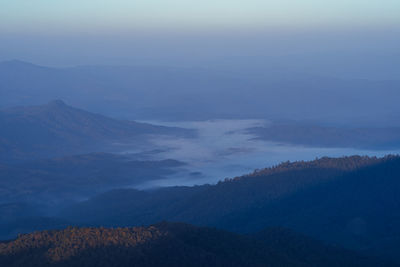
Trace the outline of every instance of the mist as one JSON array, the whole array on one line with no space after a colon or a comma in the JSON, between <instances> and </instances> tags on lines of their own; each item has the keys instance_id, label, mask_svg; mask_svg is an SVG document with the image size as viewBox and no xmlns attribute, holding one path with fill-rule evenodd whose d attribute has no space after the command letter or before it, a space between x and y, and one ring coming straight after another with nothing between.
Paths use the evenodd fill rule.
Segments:
<instances>
[{"instance_id":1,"label":"mist","mask_svg":"<svg viewBox=\"0 0 400 267\"><path fill-rule=\"evenodd\" d=\"M250 173L256 169L268 168L287 161L307 161L325 157L339 157L357 155L381 157L388 155L396 155L400 153L400 146L396 149L361 149L349 147L338 147L308 146L261 140L254 134L248 132L247 130L254 127L272 127L271 122L263 120L209 120L207 121L177 122L163 122L151 121L155 124L169 126L176 126L191 129L195 129L198 133L197 138L155 138L149 141L154 147L154 151L160 151L152 154L144 153L146 159L160 160L171 158L187 163L178 172L170 175L166 178L145 182L134 187L141 189L147 189L155 187L176 186L189 186L207 184L214 184L226 178L240 177L243 173ZM133 153L128 150L122 153Z\"/></svg>"},{"instance_id":2,"label":"mist","mask_svg":"<svg viewBox=\"0 0 400 267\"><path fill-rule=\"evenodd\" d=\"M398 0L349 1L291 0L203 1L169 0L128 1L86 0L30 1L2 0L0 4L0 266L146 266L398 266L400 262L400 5Z\"/></svg>"},{"instance_id":3,"label":"mist","mask_svg":"<svg viewBox=\"0 0 400 267\"><path fill-rule=\"evenodd\" d=\"M397 27L382 26L368 29L353 27L345 28L323 27L307 29L290 29L286 28L241 30L237 29L217 30L139 30L104 33L97 31L84 33L68 32L2 32L0 36L1 45L0 60L18 59L46 66L108 65L157 65L173 67L198 67L219 70L238 70L247 71L262 70L266 67L286 68L295 71L346 78L355 78L379 80L386 79L397 79L399 72L399 56L398 47L400 40Z\"/></svg>"}]
</instances>

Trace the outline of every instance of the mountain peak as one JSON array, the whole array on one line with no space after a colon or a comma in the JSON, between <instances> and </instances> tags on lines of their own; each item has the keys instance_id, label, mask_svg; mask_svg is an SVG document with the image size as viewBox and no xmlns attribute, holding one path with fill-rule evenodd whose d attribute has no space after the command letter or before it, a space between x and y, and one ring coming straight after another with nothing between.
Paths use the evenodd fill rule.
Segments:
<instances>
[{"instance_id":1,"label":"mountain peak","mask_svg":"<svg viewBox=\"0 0 400 267\"><path fill-rule=\"evenodd\" d=\"M50 106L62 107L66 107L67 105L64 101L60 99L56 99L56 100L51 101L47 104Z\"/></svg>"}]
</instances>

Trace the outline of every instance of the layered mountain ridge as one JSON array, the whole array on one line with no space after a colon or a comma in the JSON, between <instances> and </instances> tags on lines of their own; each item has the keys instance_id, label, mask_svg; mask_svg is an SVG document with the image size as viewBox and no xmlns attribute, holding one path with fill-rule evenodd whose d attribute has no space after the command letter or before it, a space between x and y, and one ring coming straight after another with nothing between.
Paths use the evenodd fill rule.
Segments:
<instances>
[{"instance_id":1,"label":"layered mountain ridge","mask_svg":"<svg viewBox=\"0 0 400 267\"><path fill-rule=\"evenodd\" d=\"M352 157L341 159L320 159L322 169L317 162L293 164L293 169L282 166L283 171L259 171L256 175L230 180L213 185L165 188L148 192L128 189L112 191L97 196L64 211L63 217L87 224L115 226L139 225L152 223L163 220L184 222L207 226L213 226L237 232L254 232L268 226L283 226L328 242L393 258L400 262L395 249L387 251L386 247L399 247L400 227L398 208L400 204L398 192L400 185L400 159L397 155L383 158Z\"/></svg>"}]
</instances>

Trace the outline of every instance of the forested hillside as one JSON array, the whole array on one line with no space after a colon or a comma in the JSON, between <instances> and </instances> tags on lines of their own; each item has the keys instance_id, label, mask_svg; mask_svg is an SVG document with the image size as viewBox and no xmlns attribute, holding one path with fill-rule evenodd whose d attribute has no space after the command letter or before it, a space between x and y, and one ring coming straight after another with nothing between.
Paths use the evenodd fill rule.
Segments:
<instances>
[{"instance_id":1,"label":"forested hillside","mask_svg":"<svg viewBox=\"0 0 400 267\"><path fill-rule=\"evenodd\" d=\"M342 175L355 172L361 168L399 160L397 157L374 158L355 156L343 158L323 158L308 162L283 163L277 166L257 171L249 175L226 180L215 185L209 185L190 187L174 187L148 191L141 191L129 189L111 191L97 196L79 204L65 211L65 215L83 222L100 223L109 225L120 224L128 224L132 225L153 223L160 220L186 221L206 225L218 225L232 214L277 201L303 190L311 188L317 185L340 179ZM240 220L230 222L223 226L232 227L236 224L240 224ZM153 213L146 213L151 209Z\"/></svg>"},{"instance_id":2,"label":"forested hillside","mask_svg":"<svg viewBox=\"0 0 400 267\"><path fill-rule=\"evenodd\" d=\"M254 174L225 181L218 184L193 187L176 187L150 191L124 190L112 191L98 196L65 210L62 216L69 219L94 225L136 225L153 223L162 220L179 221L222 228L238 232L255 232L267 226L285 226L326 241L357 249L391 257L400 260L395 249L387 250L386 246L393 248L400 246L400 228L399 213L400 199L398 192L400 185L400 157L390 156L381 159L375 158L355 157L335 159L325 158L311 162L285 163L280 166L255 172Z\"/></svg>"},{"instance_id":3,"label":"forested hillside","mask_svg":"<svg viewBox=\"0 0 400 267\"><path fill-rule=\"evenodd\" d=\"M125 228L68 228L64 230L39 232L19 236L16 240L0 244L0 265L9 267L64 266L72 267L77 266L93 267L103 266L107 267L150 266L278 266L392 266L389 263L321 243L293 233L279 229L268 229L256 239L211 228L200 228L184 224L162 223L147 227Z\"/></svg>"}]
</instances>

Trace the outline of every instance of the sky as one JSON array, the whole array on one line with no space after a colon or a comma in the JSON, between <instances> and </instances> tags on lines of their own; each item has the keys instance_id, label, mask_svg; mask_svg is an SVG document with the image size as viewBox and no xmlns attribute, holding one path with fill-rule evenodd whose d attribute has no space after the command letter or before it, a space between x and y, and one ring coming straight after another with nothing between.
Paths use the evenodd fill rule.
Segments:
<instances>
[{"instance_id":1,"label":"sky","mask_svg":"<svg viewBox=\"0 0 400 267\"><path fill-rule=\"evenodd\" d=\"M276 61L282 60L282 64L294 64L300 59L311 58L310 62L316 62L312 69L322 69L317 63L326 59L334 66L339 54L359 60L347 66L367 65L371 62L389 60L386 69L393 69L392 63L400 57L398 49L400 42L400 0L212 0L193 1L188 0L0 0L0 61L17 59L50 66L65 66L94 64L119 65L147 64L164 65L184 65L188 66L214 64L229 64L232 60L242 64L244 60L250 62L255 58ZM291 62L287 62L287 57L291 57Z\"/></svg>"},{"instance_id":2,"label":"sky","mask_svg":"<svg viewBox=\"0 0 400 267\"><path fill-rule=\"evenodd\" d=\"M0 23L2 31L49 31L57 29L63 29L69 31L78 31L84 28L97 31L137 29L144 30L151 28L189 29L197 28L208 30L212 27L239 28L286 27L308 27L363 26L367 27L400 25L400 1L394 0L298 0L206 0L199 1L183 0L84 0L0 0Z\"/></svg>"}]
</instances>

